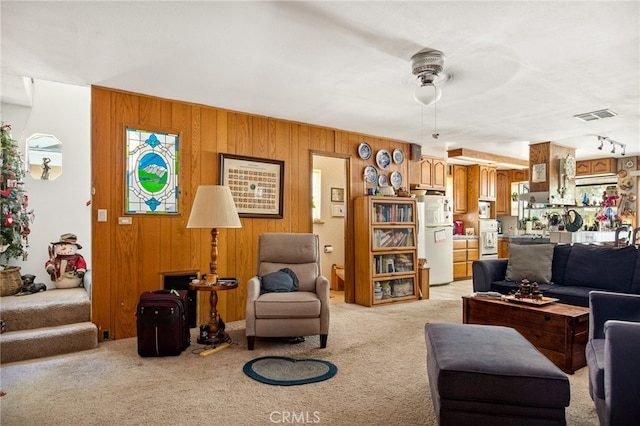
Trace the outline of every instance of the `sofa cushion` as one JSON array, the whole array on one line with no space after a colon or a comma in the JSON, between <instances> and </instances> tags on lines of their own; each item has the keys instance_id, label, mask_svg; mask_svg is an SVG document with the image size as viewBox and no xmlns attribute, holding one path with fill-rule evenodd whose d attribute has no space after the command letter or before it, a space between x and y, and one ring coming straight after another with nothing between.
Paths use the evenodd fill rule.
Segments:
<instances>
[{"instance_id":1,"label":"sofa cushion","mask_svg":"<svg viewBox=\"0 0 640 426\"><path fill-rule=\"evenodd\" d=\"M551 285L546 291L543 291L543 295L547 297L557 298L560 303L568 304L576 306L589 307L589 293L594 290L602 290L590 287L555 285Z\"/></svg>"},{"instance_id":2,"label":"sofa cushion","mask_svg":"<svg viewBox=\"0 0 640 426\"><path fill-rule=\"evenodd\" d=\"M552 264L552 276L551 281L555 284L563 285L566 268L570 252L571 252L572 246L571 244L557 244L554 248Z\"/></svg>"},{"instance_id":3,"label":"sofa cushion","mask_svg":"<svg viewBox=\"0 0 640 426\"><path fill-rule=\"evenodd\" d=\"M637 252L636 260L635 269L633 276L633 280L631 286L631 293L636 294L640 294L640 249L638 249Z\"/></svg>"},{"instance_id":4,"label":"sofa cushion","mask_svg":"<svg viewBox=\"0 0 640 426\"><path fill-rule=\"evenodd\" d=\"M551 282L552 272L552 263L554 248L554 244L541 244L521 245L509 243L509 257L505 279L508 281L521 282L524 278L531 282L546 283Z\"/></svg>"},{"instance_id":5,"label":"sofa cushion","mask_svg":"<svg viewBox=\"0 0 640 426\"><path fill-rule=\"evenodd\" d=\"M569 256L564 277L564 285L569 286L589 287L618 292L630 292L631 290L637 255L637 250L634 245L622 248L605 247L580 244L574 244Z\"/></svg>"},{"instance_id":6,"label":"sofa cushion","mask_svg":"<svg viewBox=\"0 0 640 426\"><path fill-rule=\"evenodd\" d=\"M285 318L289 319L300 318L316 318L320 317L321 311L321 303L316 293L311 292L297 291L296 292L272 293L268 293L261 296L255 301L255 317L259 319L278 319Z\"/></svg>"}]
</instances>

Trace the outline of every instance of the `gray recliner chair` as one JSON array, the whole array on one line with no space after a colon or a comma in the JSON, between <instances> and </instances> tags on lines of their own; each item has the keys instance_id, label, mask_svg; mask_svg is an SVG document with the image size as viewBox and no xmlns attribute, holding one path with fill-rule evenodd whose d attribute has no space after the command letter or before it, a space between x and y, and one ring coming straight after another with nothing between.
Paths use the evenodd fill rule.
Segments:
<instances>
[{"instance_id":1,"label":"gray recliner chair","mask_svg":"<svg viewBox=\"0 0 640 426\"><path fill-rule=\"evenodd\" d=\"M257 259L257 275L248 281L246 311L246 332L248 349L253 351L256 337L283 337L320 335L320 347L326 348L329 326L329 280L321 274L319 240L317 235L306 233L264 233L259 236ZM260 294L262 276L280 270L287 267L294 272L299 282L299 290L290 292L273 292Z\"/></svg>"},{"instance_id":2,"label":"gray recliner chair","mask_svg":"<svg viewBox=\"0 0 640 426\"><path fill-rule=\"evenodd\" d=\"M592 291L589 295L590 301L589 336L586 348L586 356L589 375L589 390L597 411L601 426L611 426L636 424L640 418L640 329L640 295Z\"/></svg>"}]
</instances>

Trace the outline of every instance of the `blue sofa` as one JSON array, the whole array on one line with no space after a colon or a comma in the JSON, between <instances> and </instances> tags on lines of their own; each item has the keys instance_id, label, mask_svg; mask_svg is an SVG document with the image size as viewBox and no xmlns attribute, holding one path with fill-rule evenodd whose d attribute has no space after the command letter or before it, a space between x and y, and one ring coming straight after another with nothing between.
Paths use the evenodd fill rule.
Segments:
<instances>
[{"instance_id":1,"label":"blue sofa","mask_svg":"<svg viewBox=\"0 0 640 426\"><path fill-rule=\"evenodd\" d=\"M558 298L561 303L589 307L589 292L595 290L620 293L640 294L640 250L633 246L621 248L579 244L557 244L553 248L551 263L550 283L538 283L544 297ZM474 261L472 265L473 273L473 292L482 292L493 291L506 294L519 287L520 282L506 280L509 259L487 259ZM520 246L519 250L527 250L522 248L528 246Z\"/></svg>"}]
</instances>

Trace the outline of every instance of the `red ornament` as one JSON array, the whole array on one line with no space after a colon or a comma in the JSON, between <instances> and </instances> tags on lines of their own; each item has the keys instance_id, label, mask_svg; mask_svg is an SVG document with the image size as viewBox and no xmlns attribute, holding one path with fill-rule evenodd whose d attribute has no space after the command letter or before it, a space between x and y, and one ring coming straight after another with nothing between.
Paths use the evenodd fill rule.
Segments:
<instances>
[{"instance_id":1,"label":"red ornament","mask_svg":"<svg viewBox=\"0 0 640 426\"><path fill-rule=\"evenodd\" d=\"M5 223L6 226L11 226L13 223L13 216L12 212L9 212L6 218Z\"/></svg>"}]
</instances>

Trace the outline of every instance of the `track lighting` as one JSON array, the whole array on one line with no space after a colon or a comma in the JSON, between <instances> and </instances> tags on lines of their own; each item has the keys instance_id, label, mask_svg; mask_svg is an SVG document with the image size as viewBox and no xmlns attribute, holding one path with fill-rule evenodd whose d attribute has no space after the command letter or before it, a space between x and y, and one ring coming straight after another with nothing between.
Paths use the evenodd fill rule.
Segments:
<instances>
[{"instance_id":1,"label":"track lighting","mask_svg":"<svg viewBox=\"0 0 640 426\"><path fill-rule=\"evenodd\" d=\"M598 141L600 144L597 148L597 149L602 151L604 142L608 142L610 143L612 148L610 152L611 154L615 154L616 152L616 146L620 147L622 150L621 155L624 156L626 155L626 144L613 140L608 137L598 136Z\"/></svg>"}]
</instances>

